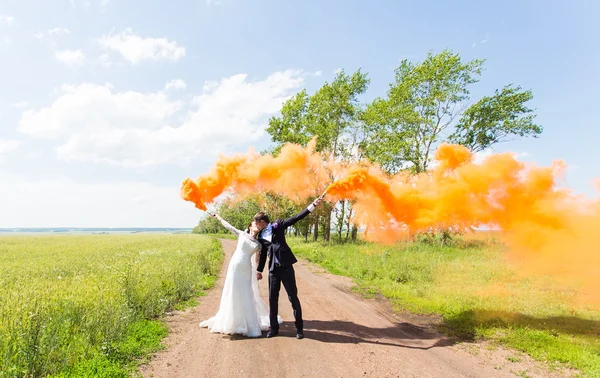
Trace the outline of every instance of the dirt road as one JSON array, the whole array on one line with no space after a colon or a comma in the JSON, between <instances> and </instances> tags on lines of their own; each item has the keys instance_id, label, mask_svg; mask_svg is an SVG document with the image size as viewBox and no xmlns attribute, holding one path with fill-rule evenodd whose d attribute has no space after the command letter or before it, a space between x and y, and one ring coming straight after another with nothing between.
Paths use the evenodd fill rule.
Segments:
<instances>
[{"instance_id":1,"label":"dirt road","mask_svg":"<svg viewBox=\"0 0 600 378\"><path fill-rule=\"evenodd\" d=\"M384 300L364 300L350 291L351 281L346 278L332 275L308 263L301 261L295 265L299 293L305 320L305 339L296 340L291 307L283 286L280 296L280 313L284 319L279 336L269 339L265 337L252 339L239 336L212 334L205 328L199 328L199 322L215 314L219 306L221 291L228 262L236 244L235 240L221 240L226 256L218 283L206 296L200 298L200 306L169 317L170 333L165 342L167 349L157 354L150 364L139 369L145 377L364 377L513 377L518 374L529 376L555 376L558 372L550 372L521 355L518 362L508 358L516 353L496 348L492 350L473 344L454 345L449 339L435 332L418 317L402 318L391 311ZM262 297L267 301L267 279L259 282Z\"/></svg>"}]
</instances>

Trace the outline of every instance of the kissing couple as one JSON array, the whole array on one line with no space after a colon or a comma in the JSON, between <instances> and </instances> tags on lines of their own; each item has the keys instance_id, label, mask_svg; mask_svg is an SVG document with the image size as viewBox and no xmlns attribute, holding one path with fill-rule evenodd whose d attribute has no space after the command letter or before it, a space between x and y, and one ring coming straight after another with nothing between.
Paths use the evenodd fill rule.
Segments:
<instances>
[{"instance_id":1,"label":"kissing couple","mask_svg":"<svg viewBox=\"0 0 600 378\"><path fill-rule=\"evenodd\" d=\"M218 312L211 318L200 323L200 327L207 327L211 333L240 334L249 337L260 337L263 331L268 331L267 338L277 336L282 319L278 314L278 301L282 282L294 311L296 331L296 337L301 340L304 336L301 304L298 298L295 274L293 266L297 261L286 241L285 235L286 229L306 217L321 203L322 198L318 198L305 209L296 215L287 219L278 219L274 222L270 222L268 215L263 212L257 213L245 231L238 230L217 214L208 213L219 220L223 226L237 236L237 247L230 260L225 280ZM258 282L261 278L267 259L267 254L269 258L269 310L259 293Z\"/></svg>"}]
</instances>

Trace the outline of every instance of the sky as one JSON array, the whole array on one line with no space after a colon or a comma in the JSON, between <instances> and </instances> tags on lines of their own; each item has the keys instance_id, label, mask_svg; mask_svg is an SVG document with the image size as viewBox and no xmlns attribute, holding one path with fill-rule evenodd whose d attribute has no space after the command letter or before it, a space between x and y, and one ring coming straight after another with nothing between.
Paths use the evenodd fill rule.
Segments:
<instances>
[{"instance_id":1,"label":"sky","mask_svg":"<svg viewBox=\"0 0 600 378\"><path fill-rule=\"evenodd\" d=\"M349 73L361 69L372 80L363 103L384 95L402 58L420 62L428 53L451 49L466 59L485 59L485 71L472 90L473 101L511 82L533 91L531 104L544 131L539 139L518 139L495 146L491 152L516 151L521 160L545 166L559 158L569 166L560 185L593 199L598 195L593 181L600 177L599 153L600 129L596 110L597 90L600 86L600 52L598 48L600 2L594 1L467 1L331 0L325 1L221 0L0 0L0 227L193 227L203 214L179 196L182 180L206 173L220 154L246 153L251 145L259 152L272 144L266 130L269 117L277 115L283 102L305 87L311 94L342 69Z\"/></svg>"}]
</instances>

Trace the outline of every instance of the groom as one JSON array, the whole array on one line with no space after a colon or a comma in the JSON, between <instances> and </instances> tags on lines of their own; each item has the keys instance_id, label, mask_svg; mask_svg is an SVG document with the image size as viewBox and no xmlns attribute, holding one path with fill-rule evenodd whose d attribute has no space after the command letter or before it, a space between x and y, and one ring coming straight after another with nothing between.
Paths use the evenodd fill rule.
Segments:
<instances>
[{"instance_id":1,"label":"groom","mask_svg":"<svg viewBox=\"0 0 600 378\"><path fill-rule=\"evenodd\" d=\"M285 220L279 219L271 223L267 214L263 212L256 213L254 220L260 231L258 238L262 245L257 270L257 280L262 279L262 274L268 254L269 258L269 282L270 330L267 334L268 338L275 336L279 333L278 312L278 302L281 283L284 285L294 312L296 331L296 338L303 339L303 323L301 305L297 295L296 279L293 265L297 261L286 241L285 236L286 229L304 218L314 210L323 199L319 198L298 214Z\"/></svg>"}]
</instances>

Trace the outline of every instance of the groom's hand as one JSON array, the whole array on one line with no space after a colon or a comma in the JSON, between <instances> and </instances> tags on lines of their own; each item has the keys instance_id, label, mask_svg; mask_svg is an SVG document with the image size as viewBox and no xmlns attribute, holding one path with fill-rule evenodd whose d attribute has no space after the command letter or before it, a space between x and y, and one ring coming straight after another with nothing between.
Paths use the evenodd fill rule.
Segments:
<instances>
[{"instance_id":1,"label":"groom's hand","mask_svg":"<svg viewBox=\"0 0 600 378\"><path fill-rule=\"evenodd\" d=\"M257 280L261 280L263 277L262 278L262 274L261 272L257 272L256 274L257 278Z\"/></svg>"}]
</instances>

